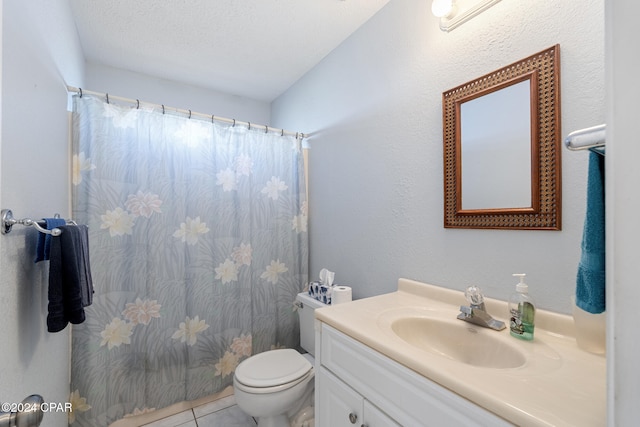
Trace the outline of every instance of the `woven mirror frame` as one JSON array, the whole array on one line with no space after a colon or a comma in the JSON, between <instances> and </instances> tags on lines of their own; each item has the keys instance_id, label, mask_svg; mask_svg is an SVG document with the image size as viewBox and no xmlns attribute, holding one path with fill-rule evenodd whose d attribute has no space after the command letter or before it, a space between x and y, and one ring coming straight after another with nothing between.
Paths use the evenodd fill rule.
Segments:
<instances>
[{"instance_id":1,"label":"woven mirror frame","mask_svg":"<svg viewBox=\"0 0 640 427\"><path fill-rule=\"evenodd\" d=\"M444 183L444 228L524 229L561 230L561 154L560 143L561 137L560 114L560 61L559 44L443 93ZM531 117L532 143L532 204L528 207L465 210L461 209L461 166L460 105L467 100L497 91L515 82L530 79L533 92Z\"/></svg>"}]
</instances>

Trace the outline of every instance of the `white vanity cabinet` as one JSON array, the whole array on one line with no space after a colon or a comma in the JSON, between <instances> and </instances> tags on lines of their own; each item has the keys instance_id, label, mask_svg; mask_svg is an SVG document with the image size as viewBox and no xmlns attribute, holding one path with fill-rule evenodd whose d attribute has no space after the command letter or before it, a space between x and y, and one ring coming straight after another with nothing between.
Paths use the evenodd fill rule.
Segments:
<instances>
[{"instance_id":1,"label":"white vanity cabinet","mask_svg":"<svg viewBox=\"0 0 640 427\"><path fill-rule=\"evenodd\" d=\"M435 383L328 325L321 323L316 329L316 401L315 416L317 427L344 427L438 426L453 425L498 427L512 425L501 418Z\"/></svg>"},{"instance_id":2,"label":"white vanity cabinet","mask_svg":"<svg viewBox=\"0 0 640 427\"><path fill-rule=\"evenodd\" d=\"M316 392L320 390L324 391L319 394L319 407L323 408L321 415L316 415L316 421L319 425L325 425L335 427L351 427L355 426L362 427L400 427L394 421L329 371L325 367L321 367L316 377Z\"/></svg>"}]
</instances>

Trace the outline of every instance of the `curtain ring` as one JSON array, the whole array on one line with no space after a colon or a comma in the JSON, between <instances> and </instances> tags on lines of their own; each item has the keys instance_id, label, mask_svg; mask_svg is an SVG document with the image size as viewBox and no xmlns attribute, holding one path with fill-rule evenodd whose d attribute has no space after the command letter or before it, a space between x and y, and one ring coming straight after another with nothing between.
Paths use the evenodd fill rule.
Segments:
<instances>
[{"instance_id":1,"label":"curtain ring","mask_svg":"<svg viewBox=\"0 0 640 427\"><path fill-rule=\"evenodd\" d=\"M267 134L269 129L269 126L267 125L265 125L265 134Z\"/></svg>"},{"instance_id":2,"label":"curtain ring","mask_svg":"<svg viewBox=\"0 0 640 427\"><path fill-rule=\"evenodd\" d=\"M104 94L106 95L106 100L107 104L110 104L109 97L108 93Z\"/></svg>"},{"instance_id":3,"label":"curtain ring","mask_svg":"<svg viewBox=\"0 0 640 427\"><path fill-rule=\"evenodd\" d=\"M162 106L162 113L165 114L165 107L163 103Z\"/></svg>"},{"instance_id":4,"label":"curtain ring","mask_svg":"<svg viewBox=\"0 0 640 427\"><path fill-rule=\"evenodd\" d=\"M281 137L285 136L284 135L284 130L282 127L281 132Z\"/></svg>"},{"instance_id":5,"label":"curtain ring","mask_svg":"<svg viewBox=\"0 0 640 427\"><path fill-rule=\"evenodd\" d=\"M189 110L189 114L188 118L191 119L192 112L190 111L192 110Z\"/></svg>"},{"instance_id":6,"label":"curtain ring","mask_svg":"<svg viewBox=\"0 0 640 427\"><path fill-rule=\"evenodd\" d=\"M252 123L248 122L248 130L251 130L251 124Z\"/></svg>"},{"instance_id":7,"label":"curtain ring","mask_svg":"<svg viewBox=\"0 0 640 427\"><path fill-rule=\"evenodd\" d=\"M299 132L296 132L296 140L298 140L299 136Z\"/></svg>"},{"instance_id":8,"label":"curtain ring","mask_svg":"<svg viewBox=\"0 0 640 427\"><path fill-rule=\"evenodd\" d=\"M136 109L139 109L140 107L140 103L139 99L136 99L137 103L137 105Z\"/></svg>"},{"instance_id":9,"label":"curtain ring","mask_svg":"<svg viewBox=\"0 0 640 427\"><path fill-rule=\"evenodd\" d=\"M82 88L79 88L79 93L81 99L83 97L83 93Z\"/></svg>"},{"instance_id":10,"label":"curtain ring","mask_svg":"<svg viewBox=\"0 0 640 427\"><path fill-rule=\"evenodd\" d=\"M235 127L236 123L236 119L233 119L233 125L231 126Z\"/></svg>"},{"instance_id":11,"label":"curtain ring","mask_svg":"<svg viewBox=\"0 0 640 427\"><path fill-rule=\"evenodd\" d=\"M211 122L214 123L214 115L212 114L211 118Z\"/></svg>"}]
</instances>

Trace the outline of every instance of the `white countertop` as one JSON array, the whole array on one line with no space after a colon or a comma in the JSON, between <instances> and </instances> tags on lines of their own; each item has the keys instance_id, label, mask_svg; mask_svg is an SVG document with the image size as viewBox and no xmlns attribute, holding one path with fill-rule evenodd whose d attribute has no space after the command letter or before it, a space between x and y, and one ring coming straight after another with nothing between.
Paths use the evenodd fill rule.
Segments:
<instances>
[{"instance_id":1,"label":"white countertop","mask_svg":"<svg viewBox=\"0 0 640 427\"><path fill-rule=\"evenodd\" d=\"M502 369L477 367L413 346L396 335L391 329L391 323L401 317L426 315L446 321L463 322L456 319L460 305L468 305L462 292L400 278L397 292L391 293L315 310L315 317L403 365L513 423L522 426L606 426L606 357L581 350L575 342L572 317L542 310L536 310L536 327L533 341L522 341L510 336L508 327L500 332L480 327L478 332L506 340L525 354L527 360L521 367ZM508 324L508 307L506 302L485 298L487 313Z\"/></svg>"}]
</instances>

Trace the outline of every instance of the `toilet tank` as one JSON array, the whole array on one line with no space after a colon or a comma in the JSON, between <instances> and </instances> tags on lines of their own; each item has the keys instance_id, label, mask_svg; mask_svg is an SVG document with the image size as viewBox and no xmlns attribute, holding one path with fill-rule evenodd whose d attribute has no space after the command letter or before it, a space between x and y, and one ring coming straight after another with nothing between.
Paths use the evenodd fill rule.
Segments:
<instances>
[{"instance_id":1,"label":"toilet tank","mask_svg":"<svg viewBox=\"0 0 640 427\"><path fill-rule=\"evenodd\" d=\"M315 340L314 317L314 309L329 306L311 297L305 292L297 294L296 300L299 304L298 315L299 313L300 329L300 344L302 348L315 357Z\"/></svg>"}]
</instances>

